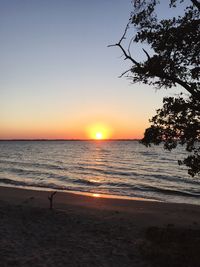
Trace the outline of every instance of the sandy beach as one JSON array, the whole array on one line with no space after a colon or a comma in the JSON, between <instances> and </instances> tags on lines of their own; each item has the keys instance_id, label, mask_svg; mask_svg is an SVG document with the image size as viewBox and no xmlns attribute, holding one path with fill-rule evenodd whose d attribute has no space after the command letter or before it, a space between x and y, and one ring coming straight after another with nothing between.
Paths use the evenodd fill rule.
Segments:
<instances>
[{"instance_id":1,"label":"sandy beach","mask_svg":"<svg viewBox=\"0 0 200 267\"><path fill-rule=\"evenodd\" d=\"M200 259L191 244L195 244L195 249L200 250L200 206L146 201L115 199L88 196L59 192L55 196L53 210L50 210L48 196L51 192L43 191L37 191L5 187L0 187L0 213L1 217L0 224L0 266L140 266L186 266L197 267ZM157 247L163 247L163 251L157 252ZM162 254L167 244L167 254ZM195 255L187 255L187 251ZM181 264L180 260L181 256L184 260ZM169 260L167 264L165 257ZM152 247L156 248L153 252Z\"/></svg>"}]
</instances>

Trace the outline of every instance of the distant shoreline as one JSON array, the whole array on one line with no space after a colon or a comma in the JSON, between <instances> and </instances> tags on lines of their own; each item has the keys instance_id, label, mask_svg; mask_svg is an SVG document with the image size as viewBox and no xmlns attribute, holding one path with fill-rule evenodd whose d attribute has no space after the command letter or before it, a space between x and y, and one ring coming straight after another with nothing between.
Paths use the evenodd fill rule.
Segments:
<instances>
[{"instance_id":1,"label":"distant shoreline","mask_svg":"<svg viewBox=\"0 0 200 267\"><path fill-rule=\"evenodd\" d=\"M104 139L100 140L96 139L0 139L0 142L5 141L93 141L97 142L114 141L139 141L142 139Z\"/></svg>"}]
</instances>

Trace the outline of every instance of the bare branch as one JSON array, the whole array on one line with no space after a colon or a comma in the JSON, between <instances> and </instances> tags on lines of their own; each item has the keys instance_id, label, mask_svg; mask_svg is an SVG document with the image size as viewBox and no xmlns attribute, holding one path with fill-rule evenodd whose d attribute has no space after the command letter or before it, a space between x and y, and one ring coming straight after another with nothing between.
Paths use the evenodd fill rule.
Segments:
<instances>
[{"instance_id":1,"label":"bare branch","mask_svg":"<svg viewBox=\"0 0 200 267\"><path fill-rule=\"evenodd\" d=\"M124 29L124 33L118 43L118 44L122 44L120 43L125 39L127 39L125 37L129 28L130 22L126 25L125 31Z\"/></svg>"},{"instance_id":2,"label":"bare branch","mask_svg":"<svg viewBox=\"0 0 200 267\"><path fill-rule=\"evenodd\" d=\"M128 54L122 45L121 44L123 40L124 40L126 35L129 28L130 22L126 25L126 26L125 30L121 38L118 43L117 43L113 45L108 45L108 47L112 47L116 46L120 47L121 51L122 50L124 57L125 55L125 60L127 60L127 59L131 61L132 63L138 67L140 67L140 64L133 58L132 57L130 54L129 48L128 50Z\"/></svg>"},{"instance_id":3,"label":"bare branch","mask_svg":"<svg viewBox=\"0 0 200 267\"><path fill-rule=\"evenodd\" d=\"M143 50L146 55L148 59L149 60L150 60L150 56L144 48Z\"/></svg>"},{"instance_id":4,"label":"bare branch","mask_svg":"<svg viewBox=\"0 0 200 267\"><path fill-rule=\"evenodd\" d=\"M128 53L130 57L131 55L130 50L131 44L133 41L134 37L132 37L129 43L128 49Z\"/></svg>"},{"instance_id":5,"label":"bare branch","mask_svg":"<svg viewBox=\"0 0 200 267\"><path fill-rule=\"evenodd\" d=\"M56 190L55 192L51 193L48 197L48 198L50 202L50 208L52 211L53 207L53 198L57 192Z\"/></svg>"},{"instance_id":6,"label":"bare branch","mask_svg":"<svg viewBox=\"0 0 200 267\"><path fill-rule=\"evenodd\" d=\"M120 75L119 78L123 77L125 74L131 71L131 69L129 69L127 70Z\"/></svg>"},{"instance_id":7,"label":"bare branch","mask_svg":"<svg viewBox=\"0 0 200 267\"><path fill-rule=\"evenodd\" d=\"M121 44L117 44L117 46L119 46L123 53L125 57L125 60L129 59L130 61L138 67L140 67L140 65L135 59L128 55L124 48L123 48Z\"/></svg>"},{"instance_id":8,"label":"bare branch","mask_svg":"<svg viewBox=\"0 0 200 267\"><path fill-rule=\"evenodd\" d=\"M111 45L106 46L108 47L108 48L117 46L119 44L113 44Z\"/></svg>"}]
</instances>

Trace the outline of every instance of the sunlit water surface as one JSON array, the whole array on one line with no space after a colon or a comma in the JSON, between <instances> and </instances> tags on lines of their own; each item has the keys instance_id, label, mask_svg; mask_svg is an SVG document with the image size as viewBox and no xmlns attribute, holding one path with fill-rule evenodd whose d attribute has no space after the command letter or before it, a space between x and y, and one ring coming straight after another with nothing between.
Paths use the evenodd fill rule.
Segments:
<instances>
[{"instance_id":1,"label":"sunlit water surface","mask_svg":"<svg viewBox=\"0 0 200 267\"><path fill-rule=\"evenodd\" d=\"M36 189L50 189L87 192L99 194L108 194L127 197L136 197L171 202L175 202L200 204L200 178L192 178L187 174L187 170L182 166L177 165L177 161L185 157L185 152L181 147L172 152L163 151L162 146L147 148L136 141L0 141L0 185L20 187L28 187Z\"/></svg>"}]
</instances>

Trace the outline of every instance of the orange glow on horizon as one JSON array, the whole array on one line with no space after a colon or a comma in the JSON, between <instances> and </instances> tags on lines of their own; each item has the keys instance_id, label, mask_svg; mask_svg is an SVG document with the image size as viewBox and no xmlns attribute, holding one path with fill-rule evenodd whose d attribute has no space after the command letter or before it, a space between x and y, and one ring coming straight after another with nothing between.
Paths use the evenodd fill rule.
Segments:
<instances>
[{"instance_id":1,"label":"orange glow on horizon","mask_svg":"<svg viewBox=\"0 0 200 267\"><path fill-rule=\"evenodd\" d=\"M1 127L0 135L0 139L70 139L74 140L79 139L91 139L99 141L103 140L112 139L139 139L143 137L144 130L148 125L139 124L139 122L135 121L134 124L129 124L123 121L113 121L107 118L103 120L94 122L95 120L84 119L71 121L67 123L63 120L55 122L53 121L46 123L37 122L39 123L34 122L31 124L27 122L21 123L17 122L12 124L4 123Z\"/></svg>"}]
</instances>

